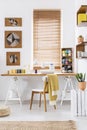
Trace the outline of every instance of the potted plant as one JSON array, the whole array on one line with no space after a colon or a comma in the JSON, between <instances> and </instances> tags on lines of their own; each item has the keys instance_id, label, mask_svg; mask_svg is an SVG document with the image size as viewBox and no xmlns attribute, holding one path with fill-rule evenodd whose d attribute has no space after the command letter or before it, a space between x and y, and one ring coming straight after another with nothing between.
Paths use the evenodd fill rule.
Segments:
<instances>
[{"instance_id":1,"label":"potted plant","mask_svg":"<svg viewBox=\"0 0 87 130\"><path fill-rule=\"evenodd\" d=\"M76 78L78 81L78 85L81 90L85 90L86 86L86 80L85 82L86 73L78 73L76 74Z\"/></svg>"}]
</instances>

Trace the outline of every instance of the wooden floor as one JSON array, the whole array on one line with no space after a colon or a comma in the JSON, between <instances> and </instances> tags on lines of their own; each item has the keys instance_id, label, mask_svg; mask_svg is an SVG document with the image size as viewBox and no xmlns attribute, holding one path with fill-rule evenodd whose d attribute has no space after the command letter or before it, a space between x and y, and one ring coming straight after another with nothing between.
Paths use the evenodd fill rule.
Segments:
<instances>
[{"instance_id":1,"label":"wooden floor","mask_svg":"<svg viewBox=\"0 0 87 130\"><path fill-rule=\"evenodd\" d=\"M24 103L23 104L21 108L19 104L14 102L12 104L9 100L8 106L10 107L11 111L11 112L10 116L5 117L1 118L0 117L0 121L62 121L73 120L77 122L77 124L78 130L87 130L87 117L73 117L72 113L71 112L70 103L69 101L65 101L62 106L60 106L60 102L58 102L57 107L56 111L54 108L55 107L50 106L48 102L47 105L48 111L46 112L44 112L44 106L43 102L41 108L39 108L38 103L34 102L33 103L32 110L29 109L29 105L28 102ZM3 103L4 102L0 102L1 106Z\"/></svg>"}]
</instances>

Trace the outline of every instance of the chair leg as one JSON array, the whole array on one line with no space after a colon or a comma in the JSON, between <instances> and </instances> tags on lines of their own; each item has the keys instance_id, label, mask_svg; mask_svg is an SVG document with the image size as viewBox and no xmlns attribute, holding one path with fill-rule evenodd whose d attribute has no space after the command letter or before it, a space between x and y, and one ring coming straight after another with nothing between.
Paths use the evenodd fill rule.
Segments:
<instances>
[{"instance_id":1,"label":"chair leg","mask_svg":"<svg viewBox=\"0 0 87 130\"><path fill-rule=\"evenodd\" d=\"M56 105L54 105L54 109L56 109Z\"/></svg>"},{"instance_id":2,"label":"chair leg","mask_svg":"<svg viewBox=\"0 0 87 130\"><path fill-rule=\"evenodd\" d=\"M44 92L44 108L45 112L47 112L46 101L46 96Z\"/></svg>"},{"instance_id":3,"label":"chair leg","mask_svg":"<svg viewBox=\"0 0 87 130\"><path fill-rule=\"evenodd\" d=\"M34 93L32 92L30 103L30 111L32 107L32 106Z\"/></svg>"},{"instance_id":4,"label":"chair leg","mask_svg":"<svg viewBox=\"0 0 87 130\"><path fill-rule=\"evenodd\" d=\"M40 98L39 103L39 107L41 107L41 92L40 94Z\"/></svg>"}]
</instances>

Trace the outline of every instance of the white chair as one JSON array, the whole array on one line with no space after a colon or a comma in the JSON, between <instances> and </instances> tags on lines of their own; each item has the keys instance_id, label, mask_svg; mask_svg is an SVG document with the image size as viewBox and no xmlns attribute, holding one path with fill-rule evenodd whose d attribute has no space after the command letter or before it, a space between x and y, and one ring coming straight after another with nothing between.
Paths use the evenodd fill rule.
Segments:
<instances>
[{"instance_id":1,"label":"white chair","mask_svg":"<svg viewBox=\"0 0 87 130\"><path fill-rule=\"evenodd\" d=\"M47 112L46 99L46 94L48 94L48 91L45 90L47 90L46 85L44 84L43 88L39 89L32 89L32 93L30 103L30 111L32 108L32 106L34 94L39 94L40 95L39 106L40 108L41 106L41 97L43 94L44 98L44 111ZM47 80L47 77L44 77L45 80L44 81L46 84ZM54 105L55 110L56 109L56 105Z\"/></svg>"}]
</instances>

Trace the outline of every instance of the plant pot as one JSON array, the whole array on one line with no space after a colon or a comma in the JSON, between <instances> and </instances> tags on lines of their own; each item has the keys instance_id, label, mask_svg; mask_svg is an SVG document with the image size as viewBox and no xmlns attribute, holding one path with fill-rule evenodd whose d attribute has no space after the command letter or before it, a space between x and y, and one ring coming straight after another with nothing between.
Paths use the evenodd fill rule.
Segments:
<instances>
[{"instance_id":1,"label":"plant pot","mask_svg":"<svg viewBox=\"0 0 87 130\"><path fill-rule=\"evenodd\" d=\"M86 87L86 82L78 82L78 85L79 89L83 90L84 91Z\"/></svg>"},{"instance_id":2,"label":"plant pot","mask_svg":"<svg viewBox=\"0 0 87 130\"><path fill-rule=\"evenodd\" d=\"M78 38L78 42L80 45L83 41L84 43L84 38L81 34Z\"/></svg>"}]
</instances>

